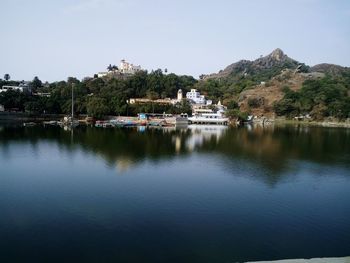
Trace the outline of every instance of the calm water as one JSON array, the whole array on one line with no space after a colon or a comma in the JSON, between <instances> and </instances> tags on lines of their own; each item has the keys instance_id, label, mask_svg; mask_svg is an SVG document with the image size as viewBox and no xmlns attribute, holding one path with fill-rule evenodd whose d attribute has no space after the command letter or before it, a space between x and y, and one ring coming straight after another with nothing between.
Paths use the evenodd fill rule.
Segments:
<instances>
[{"instance_id":1,"label":"calm water","mask_svg":"<svg viewBox=\"0 0 350 263\"><path fill-rule=\"evenodd\" d=\"M306 127L234 128L230 129L218 126L175 130L100 129L80 127L72 132L57 128L0 126L0 262L229 262L309 257L343 256L350 255L350 130Z\"/></svg>"}]
</instances>

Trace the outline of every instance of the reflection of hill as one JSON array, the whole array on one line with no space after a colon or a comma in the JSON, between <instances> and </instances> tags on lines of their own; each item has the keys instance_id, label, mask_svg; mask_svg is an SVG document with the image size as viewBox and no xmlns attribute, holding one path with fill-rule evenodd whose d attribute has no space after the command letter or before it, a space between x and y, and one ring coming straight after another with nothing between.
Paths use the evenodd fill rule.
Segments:
<instances>
[{"instance_id":1,"label":"reflection of hill","mask_svg":"<svg viewBox=\"0 0 350 263\"><path fill-rule=\"evenodd\" d=\"M225 132L215 147L216 151L226 156L225 165L236 165L236 162L232 162L228 161L233 158L237 161L238 158L249 162L253 165L258 165L269 172L259 174L269 178L260 178L271 184L275 183L281 179L280 177L284 175L284 171L293 169L294 161L310 161L316 163L328 165L335 164L345 166L350 166L350 130L344 129L329 129L317 127L297 126L290 126L282 127L278 126L258 127L250 128L245 127L237 129L230 129ZM202 144L200 151L207 152L213 149L213 145L209 142Z\"/></svg>"},{"instance_id":2,"label":"reflection of hill","mask_svg":"<svg viewBox=\"0 0 350 263\"><path fill-rule=\"evenodd\" d=\"M199 126L181 130L171 129L150 129L145 132L139 132L135 129L99 129L84 127L74 130L74 134L55 127L44 128L38 127L25 128L1 127L0 132L0 147L4 148L13 141L22 141L36 145L40 140L51 141L56 143L67 150L72 151L77 147L101 156L112 166L117 166L118 170L125 170L145 159L156 161L172 158L176 155L186 155L192 152L221 154L225 157L222 165L229 168L236 166L238 161L243 160L248 164L259 166L269 172L261 174L269 178L259 178L270 183L278 182L283 175L285 170L291 169L291 161L309 161L328 165L335 164L349 166L350 160L350 129L333 129L301 126L275 127L271 126L266 128L258 127L227 128L218 126L204 127Z\"/></svg>"}]
</instances>

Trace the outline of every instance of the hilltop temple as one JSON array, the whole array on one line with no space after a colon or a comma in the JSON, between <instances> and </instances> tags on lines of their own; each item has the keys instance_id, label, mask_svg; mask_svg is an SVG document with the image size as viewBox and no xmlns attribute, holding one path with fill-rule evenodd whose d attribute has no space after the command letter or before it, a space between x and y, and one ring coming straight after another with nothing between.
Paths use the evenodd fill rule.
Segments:
<instances>
[{"instance_id":1,"label":"hilltop temple","mask_svg":"<svg viewBox=\"0 0 350 263\"><path fill-rule=\"evenodd\" d=\"M125 74L132 75L142 70L141 66L139 65L135 65L126 61L125 59L122 59L119 65L119 67L114 66L108 69L109 70L105 72L101 72L97 73L97 75L99 78L111 75L120 75Z\"/></svg>"}]
</instances>

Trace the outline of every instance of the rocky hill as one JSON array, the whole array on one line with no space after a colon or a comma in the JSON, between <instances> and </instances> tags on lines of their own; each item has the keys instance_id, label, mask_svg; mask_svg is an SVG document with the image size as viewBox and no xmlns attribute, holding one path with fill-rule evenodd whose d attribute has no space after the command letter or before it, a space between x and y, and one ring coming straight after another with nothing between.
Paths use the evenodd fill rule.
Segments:
<instances>
[{"instance_id":1,"label":"rocky hill","mask_svg":"<svg viewBox=\"0 0 350 263\"><path fill-rule=\"evenodd\" d=\"M263 75L267 72L266 77L270 77L278 74L281 70L286 68L293 69L302 68L304 65L293 59L288 57L281 49L277 48L270 54L264 57L261 57L253 61L246 60L242 60L238 62L232 64L228 66L224 69L215 74L205 75L202 77L204 80L209 79L232 78L237 79L243 77L258 75ZM305 66L302 70L306 71L309 69Z\"/></svg>"},{"instance_id":2,"label":"rocky hill","mask_svg":"<svg viewBox=\"0 0 350 263\"><path fill-rule=\"evenodd\" d=\"M235 100L238 104L241 111L248 112L254 115L259 116L276 117L274 105L278 102L285 98L286 89L295 92L299 92L306 81L315 81L313 95L326 91L317 90L317 81L321 81L327 77L332 79L329 86L336 82L343 87L339 92L347 92L350 97L350 83L348 82L350 74L350 69L336 65L330 64L321 64L310 67L289 57L281 50L281 49L277 49L265 57L261 57L253 61L246 60L242 60L232 64L217 73L201 76L202 81L198 86L210 97L214 97L219 95L225 101ZM294 114L301 113L302 110L306 111L311 109L303 108L296 110ZM330 104L329 100L320 104ZM336 93L331 96L337 96Z\"/></svg>"}]
</instances>

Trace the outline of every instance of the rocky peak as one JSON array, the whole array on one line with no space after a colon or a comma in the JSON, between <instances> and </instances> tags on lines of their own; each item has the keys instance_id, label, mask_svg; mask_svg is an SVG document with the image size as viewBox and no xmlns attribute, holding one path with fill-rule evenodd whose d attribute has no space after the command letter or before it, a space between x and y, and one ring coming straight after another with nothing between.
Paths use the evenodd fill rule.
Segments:
<instances>
[{"instance_id":1,"label":"rocky peak","mask_svg":"<svg viewBox=\"0 0 350 263\"><path fill-rule=\"evenodd\" d=\"M277 48L273 52L266 56L257 59L253 61L246 60L242 60L232 64L228 66L223 70L216 74L204 75L203 79L216 78L223 78L227 77L236 78L240 78L241 76L257 74L268 72L267 75L275 74L279 74L281 70L286 68L295 69L299 66L299 62L288 57L281 49Z\"/></svg>"},{"instance_id":2,"label":"rocky peak","mask_svg":"<svg viewBox=\"0 0 350 263\"><path fill-rule=\"evenodd\" d=\"M279 61L283 60L286 56L283 51L279 48L275 49L270 55L267 56L269 57L278 61Z\"/></svg>"}]
</instances>

